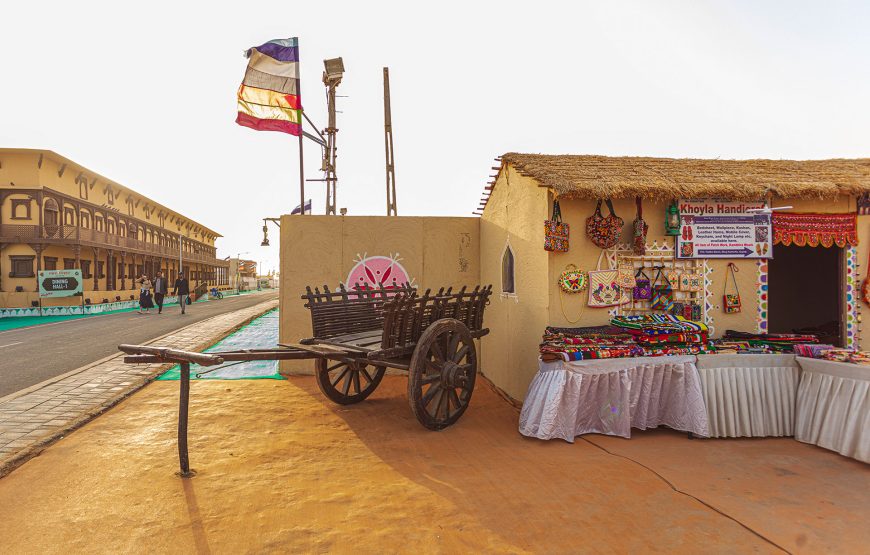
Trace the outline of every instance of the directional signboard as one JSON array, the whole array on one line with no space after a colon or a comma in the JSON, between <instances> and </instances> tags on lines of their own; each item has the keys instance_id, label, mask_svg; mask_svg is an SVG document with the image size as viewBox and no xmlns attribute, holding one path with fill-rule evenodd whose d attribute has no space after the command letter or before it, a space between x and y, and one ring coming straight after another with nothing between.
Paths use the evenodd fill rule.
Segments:
<instances>
[{"instance_id":1,"label":"directional signboard","mask_svg":"<svg viewBox=\"0 0 870 555\"><path fill-rule=\"evenodd\" d=\"M83 284L82 273L80 269L73 269L69 270L50 270L38 272L39 294L40 298L53 298L74 296L82 294L83 290Z\"/></svg>"},{"instance_id":2,"label":"directional signboard","mask_svg":"<svg viewBox=\"0 0 870 555\"><path fill-rule=\"evenodd\" d=\"M709 258L746 259L773 258L771 224L771 215L747 210L766 208L766 202L738 202L707 200L680 200L678 204L681 222L677 243L677 257L682 258Z\"/></svg>"}]
</instances>

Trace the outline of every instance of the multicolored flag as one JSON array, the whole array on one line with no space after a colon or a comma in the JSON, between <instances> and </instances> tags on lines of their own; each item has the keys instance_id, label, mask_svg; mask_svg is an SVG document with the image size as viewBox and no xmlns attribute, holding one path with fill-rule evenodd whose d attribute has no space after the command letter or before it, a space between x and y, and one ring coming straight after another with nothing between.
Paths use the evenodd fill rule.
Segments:
<instances>
[{"instance_id":1,"label":"multicolored flag","mask_svg":"<svg viewBox=\"0 0 870 555\"><path fill-rule=\"evenodd\" d=\"M238 115L235 123L261 131L278 131L297 136L302 135L302 109L300 96L299 75L298 38L272 40L260 46L251 48L245 53L249 60L245 76L238 92Z\"/></svg>"}]
</instances>

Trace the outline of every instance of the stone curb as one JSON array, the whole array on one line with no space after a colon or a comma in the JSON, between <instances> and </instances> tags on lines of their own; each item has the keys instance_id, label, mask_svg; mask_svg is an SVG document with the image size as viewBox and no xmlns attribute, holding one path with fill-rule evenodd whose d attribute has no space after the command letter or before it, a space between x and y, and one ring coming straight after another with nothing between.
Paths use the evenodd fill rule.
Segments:
<instances>
[{"instance_id":1,"label":"stone curb","mask_svg":"<svg viewBox=\"0 0 870 555\"><path fill-rule=\"evenodd\" d=\"M5 460L0 461L0 478L4 477L18 467L39 454L46 448L69 433L79 428L121 402L153 381L161 374L175 365L166 363L147 376L133 383L110 399L96 406L89 407L68 424L37 440L32 444L15 452ZM235 331L278 306L278 300L274 299L248 308L259 308L253 315L210 337L196 346L193 350L200 351L218 342ZM123 353L107 356L95 362L32 386L24 390L0 398L0 402L11 400L57 382L67 377L77 374L114 359L124 357ZM218 315L205 320L188 325L148 341L145 345L154 343L191 327L201 325L224 315Z\"/></svg>"}]
</instances>

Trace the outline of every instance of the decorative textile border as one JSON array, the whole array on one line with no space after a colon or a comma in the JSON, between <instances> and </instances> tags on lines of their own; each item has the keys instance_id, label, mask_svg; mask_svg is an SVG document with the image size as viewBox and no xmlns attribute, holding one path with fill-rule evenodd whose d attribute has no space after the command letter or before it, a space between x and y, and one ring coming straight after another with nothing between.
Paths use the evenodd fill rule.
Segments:
<instances>
[{"instance_id":1,"label":"decorative textile border","mask_svg":"<svg viewBox=\"0 0 870 555\"><path fill-rule=\"evenodd\" d=\"M847 249L846 258L846 342L845 348L849 349L857 349L859 346L858 323L858 279L857 281L858 265L857 248L851 246Z\"/></svg>"},{"instance_id":2,"label":"decorative textile border","mask_svg":"<svg viewBox=\"0 0 870 555\"><path fill-rule=\"evenodd\" d=\"M712 278L713 272L713 268L707 264L707 260L705 258L703 265L703 274L705 277L705 291L704 314L704 322L708 327L710 337L715 333L714 319L712 315L713 302L713 283Z\"/></svg>"},{"instance_id":3,"label":"decorative textile border","mask_svg":"<svg viewBox=\"0 0 870 555\"><path fill-rule=\"evenodd\" d=\"M835 244L842 248L848 245L858 246L857 215L853 213L849 214L811 214L773 213L773 224L774 244L818 247L817 246L831 247Z\"/></svg>"},{"instance_id":4,"label":"decorative textile border","mask_svg":"<svg viewBox=\"0 0 870 555\"><path fill-rule=\"evenodd\" d=\"M757 296L757 316L756 320L757 328L757 333L768 333L768 259L759 259L757 262L757 280L756 284Z\"/></svg>"}]
</instances>

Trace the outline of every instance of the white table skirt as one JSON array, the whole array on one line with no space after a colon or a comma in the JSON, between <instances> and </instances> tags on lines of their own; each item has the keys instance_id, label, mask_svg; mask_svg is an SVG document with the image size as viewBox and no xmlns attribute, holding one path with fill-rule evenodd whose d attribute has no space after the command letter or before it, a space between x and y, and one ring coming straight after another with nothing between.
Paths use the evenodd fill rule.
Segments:
<instances>
[{"instance_id":1,"label":"white table skirt","mask_svg":"<svg viewBox=\"0 0 870 555\"><path fill-rule=\"evenodd\" d=\"M797 360L803 371L798 391L796 407L795 439L803 442L814 444L864 462L870 463L870 368L852 364L798 357Z\"/></svg>"},{"instance_id":2,"label":"white table skirt","mask_svg":"<svg viewBox=\"0 0 870 555\"><path fill-rule=\"evenodd\" d=\"M698 355L697 365L707 410L711 437L777 437L794 435L795 402L800 374L800 368L793 354L722 354L718 355Z\"/></svg>"},{"instance_id":3,"label":"white table skirt","mask_svg":"<svg viewBox=\"0 0 870 555\"><path fill-rule=\"evenodd\" d=\"M523 435L544 439L561 438L571 443L576 436L588 433L599 433L630 438L630 428L646 429L662 425L703 436L708 436L708 423L694 356L675 356L671 357L650 357L543 363L539 361L539 371L531 383L521 412L519 430Z\"/></svg>"}]
</instances>

